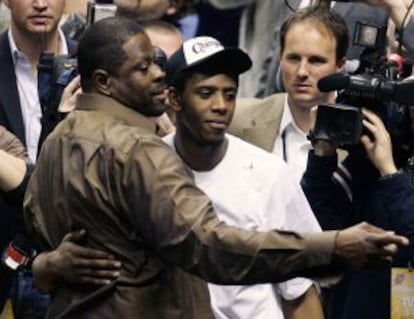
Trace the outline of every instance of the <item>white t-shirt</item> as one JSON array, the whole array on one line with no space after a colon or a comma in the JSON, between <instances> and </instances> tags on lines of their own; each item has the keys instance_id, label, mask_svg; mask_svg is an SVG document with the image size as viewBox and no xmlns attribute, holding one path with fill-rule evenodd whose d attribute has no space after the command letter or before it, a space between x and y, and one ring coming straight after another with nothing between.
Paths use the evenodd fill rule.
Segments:
<instances>
[{"instance_id":1,"label":"white t-shirt","mask_svg":"<svg viewBox=\"0 0 414 319\"><path fill-rule=\"evenodd\" d=\"M319 232L320 228L300 186L292 177L292 172L283 160L275 155L262 150L231 135L227 135L229 142L226 154L222 161L213 169L207 172L199 172L193 171L196 184L212 199L213 205L220 219L231 225L242 227L249 230L264 231L275 229L293 230L300 232ZM305 293L312 284L311 280L303 278L297 278L277 284L265 284L245 286L226 286L209 284L212 306L216 318L221 319L239 318L279 319L284 318L280 303L280 296L288 300L296 299ZM164 137L164 141L174 149L173 134Z\"/></svg>"}]
</instances>

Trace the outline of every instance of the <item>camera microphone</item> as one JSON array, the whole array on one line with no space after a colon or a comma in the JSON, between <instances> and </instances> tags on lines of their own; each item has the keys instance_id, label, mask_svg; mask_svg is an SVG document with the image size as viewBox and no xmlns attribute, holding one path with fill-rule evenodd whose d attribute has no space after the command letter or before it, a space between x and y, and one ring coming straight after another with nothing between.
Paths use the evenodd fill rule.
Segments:
<instances>
[{"instance_id":1,"label":"camera microphone","mask_svg":"<svg viewBox=\"0 0 414 319\"><path fill-rule=\"evenodd\" d=\"M360 75L348 76L341 73L335 73L319 80L317 85L319 90L322 92L329 92L344 89L346 94L354 97L369 98L380 100L393 100L399 103L407 105L414 105L414 94L411 93L414 91L414 81L409 80L400 82L390 81L384 81L382 78L375 76Z\"/></svg>"}]
</instances>

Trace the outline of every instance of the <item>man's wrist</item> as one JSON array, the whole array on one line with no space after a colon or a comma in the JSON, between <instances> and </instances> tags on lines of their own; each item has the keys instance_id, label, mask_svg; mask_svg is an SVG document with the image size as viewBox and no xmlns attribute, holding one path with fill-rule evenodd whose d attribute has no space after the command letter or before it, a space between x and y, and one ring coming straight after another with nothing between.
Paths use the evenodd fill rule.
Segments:
<instances>
[{"instance_id":1,"label":"man's wrist","mask_svg":"<svg viewBox=\"0 0 414 319\"><path fill-rule=\"evenodd\" d=\"M380 180L382 181L384 180L388 180L396 176L403 174L403 172L404 171L400 170L395 169L395 170L388 173L381 174Z\"/></svg>"}]
</instances>

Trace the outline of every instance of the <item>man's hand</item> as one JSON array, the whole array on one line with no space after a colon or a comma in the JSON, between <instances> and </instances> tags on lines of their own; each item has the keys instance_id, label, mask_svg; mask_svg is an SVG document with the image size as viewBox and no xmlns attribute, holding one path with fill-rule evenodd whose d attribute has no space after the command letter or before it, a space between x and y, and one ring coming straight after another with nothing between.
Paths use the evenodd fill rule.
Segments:
<instances>
[{"instance_id":1,"label":"man's hand","mask_svg":"<svg viewBox=\"0 0 414 319\"><path fill-rule=\"evenodd\" d=\"M365 222L363 222L354 226L341 231L339 231L336 241L334 254L345 262L354 267L377 267L383 265L389 264L399 247L408 245L409 241L405 237L396 235L392 232L378 228Z\"/></svg>"},{"instance_id":2,"label":"man's hand","mask_svg":"<svg viewBox=\"0 0 414 319\"><path fill-rule=\"evenodd\" d=\"M57 249L53 251L42 253L35 258L32 265L32 271L36 286L42 291L49 292L58 286L60 281L65 281L76 284L84 284L105 285L116 279L120 274L121 262L114 260L113 256L101 251L80 246L76 243L87 234L83 229L66 235Z\"/></svg>"},{"instance_id":3,"label":"man's hand","mask_svg":"<svg viewBox=\"0 0 414 319\"><path fill-rule=\"evenodd\" d=\"M80 76L78 75L66 86L62 94L60 102L58 107L58 111L61 113L68 113L74 110L75 108L77 96L82 92L80 85Z\"/></svg>"},{"instance_id":4,"label":"man's hand","mask_svg":"<svg viewBox=\"0 0 414 319\"><path fill-rule=\"evenodd\" d=\"M363 112L364 117L363 124L366 129L372 134L372 139L367 135L363 135L361 138L361 142L365 149L370 160L378 170L382 177L383 176L395 173L397 170L393 157L391 139L389 134L380 118L372 112L364 109Z\"/></svg>"},{"instance_id":5,"label":"man's hand","mask_svg":"<svg viewBox=\"0 0 414 319\"><path fill-rule=\"evenodd\" d=\"M397 28L401 28L404 18L407 12L407 10L411 2L411 0L359 0L359 2L361 2L374 6L380 6L386 10L395 24Z\"/></svg>"},{"instance_id":6,"label":"man's hand","mask_svg":"<svg viewBox=\"0 0 414 319\"><path fill-rule=\"evenodd\" d=\"M336 151L338 146L334 142L326 140L314 139L314 141L312 142L315 155L320 157L327 156L332 156L336 154ZM310 115L311 127L312 125L311 131L315 130L314 129L317 117L318 106L316 106L311 109Z\"/></svg>"}]
</instances>

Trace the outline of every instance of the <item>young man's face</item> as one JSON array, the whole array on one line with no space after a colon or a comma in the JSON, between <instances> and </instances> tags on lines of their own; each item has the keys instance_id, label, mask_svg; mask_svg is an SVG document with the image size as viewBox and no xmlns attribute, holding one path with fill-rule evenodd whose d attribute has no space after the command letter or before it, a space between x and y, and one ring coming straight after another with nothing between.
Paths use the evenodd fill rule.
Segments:
<instances>
[{"instance_id":1,"label":"young man's face","mask_svg":"<svg viewBox=\"0 0 414 319\"><path fill-rule=\"evenodd\" d=\"M154 62L154 50L152 45L145 33L139 33L127 41L123 47L127 57L123 64L120 68L118 74L109 76L109 80L111 84L111 96L128 107L137 111L147 116L157 116L162 114L166 109L165 105L158 102L158 96L163 94L165 87L165 74Z\"/></svg>"},{"instance_id":2,"label":"young man's face","mask_svg":"<svg viewBox=\"0 0 414 319\"><path fill-rule=\"evenodd\" d=\"M176 104L177 118L177 124L183 132L188 135L201 145L218 144L222 142L225 134L232 119L234 113L237 90L237 82L227 74L207 75L199 73L194 73L187 79L184 91L179 95L178 102L178 110Z\"/></svg>"},{"instance_id":3,"label":"young man's face","mask_svg":"<svg viewBox=\"0 0 414 319\"><path fill-rule=\"evenodd\" d=\"M65 0L5 0L5 4L9 7L12 18L12 25L18 29L23 33L35 35L47 34L56 31L57 27L65 8Z\"/></svg>"},{"instance_id":4,"label":"young man's face","mask_svg":"<svg viewBox=\"0 0 414 319\"><path fill-rule=\"evenodd\" d=\"M327 99L327 94L319 91L317 87L317 82L322 78L338 71L341 63L337 63L336 52L336 41L332 34L322 27L308 22L294 24L286 34L284 51L281 54L281 69L283 81L290 100L291 106L302 109L309 109Z\"/></svg>"}]
</instances>

